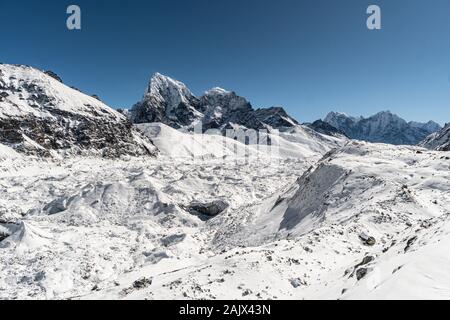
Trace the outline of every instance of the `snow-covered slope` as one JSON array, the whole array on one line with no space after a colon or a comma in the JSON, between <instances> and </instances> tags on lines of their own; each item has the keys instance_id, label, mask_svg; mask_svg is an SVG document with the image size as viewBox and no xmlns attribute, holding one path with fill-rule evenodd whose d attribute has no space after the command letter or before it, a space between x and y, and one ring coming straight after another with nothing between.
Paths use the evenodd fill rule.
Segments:
<instances>
[{"instance_id":1,"label":"snow-covered slope","mask_svg":"<svg viewBox=\"0 0 450 320\"><path fill-rule=\"evenodd\" d=\"M393 212L398 212L402 218L405 212L410 212L414 219L438 216L445 213L448 208L448 202L450 187L445 181L447 177L448 160L438 153L426 153L420 148L395 148L387 145L358 142L349 142L345 147L328 152L324 158L305 172L289 190L276 196L267 204L263 204L259 212L275 225L269 238L278 237L301 235L325 224L338 224L367 212L370 220L376 216L380 218L385 215L383 209ZM261 224L262 229L269 230L266 224ZM262 237L262 233L256 232L255 236ZM399 217L389 216L390 221Z\"/></svg>"},{"instance_id":2,"label":"snow-covered slope","mask_svg":"<svg viewBox=\"0 0 450 320\"><path fill-rule=\"evenodd\" d=\"M206 160L239 157L261 158L268 161L291 158L314 161L331 149L341 146L348 140L341 137L331 137L320 134L308 128L301 126L295 126L291 128L286 128L282 131L270 131L263 135L258 136L259 141L250 144L243 141L239 141L229 137L217 134L199 134L188 132L181 132L166 125L159 123L150 123L146 124L139 124L135 126L154 142L155 146L165 155L179 160L184 159Z\"/></svg>"},{"instance_id":3,"label":"snow-covered slope","mask_svg":"<svg viewBox=\"0 0 450 320\"><path fill-rule=\"evenodd\" d=\"M449 123L441 130L428 136L425 140L420 143L420 145L429 149L441 151L450 151L450 123Z\"/></svg>"},{"instance_id":4,"label":"snow-covered slope","mask_svg":"<svg viewBox=\"0 0 450 320\"><path fill-rule=\"evenodd\" d=\"M281 159L279 163L271 163L259 158L250 163L234 161L205 161L200 165L166 157L163 151L157 158L143 157L126 160L83 158L69 158L62 162L18 160L0 163L0 229L1 239L0 254L0 298L77 298L110 288L118 288L120 297L127 298L133 291L134 278L131 283L121 277L134 276L133 272L144 272L137 278L148 277L178 268L188 268L213 256L209 243L215 229L213 219L208 220L192 213L190 207L194 204L224 202L228 205L223 215L259 201L263 198L277 191L280 186L295 180L295 176L312 164L302 159ZM155 271L146 272L147 267Z\"/></svg>"},{"instance_id":5,"label":"snow-covered slope","mask_svg":"<svg viewBox=\"0 0 450 320\"><path fill-rule=\"evenodd\" d=\"M134 129L126 117L115 111L98 100L66 86L53 76L27 66L20 66L0 64L0 143L8 145L19 151L36 154L49 155L55 150L59 152L68 153L93 154L111 157L124 154L135 155L153 154L155 150L154 146Z\"/></svg>"},{"instance_id":6,"label":"snow-covered slope","mask_svg":"<svg viewBox=\"0 0 450 320\"><path fill-rule=\"evenodd\" d=\"M266 155L260 152L257 146L246 146L233 139L220 135L197 134L186 132L182 132L164 124L160 123L147 123L145 124L137 124L136 127L154 142L160 152L165 155L178 160L185 159L195 159L199 160L208 159L220 159L235 156L237 148L244 148L255 157Z\"/></svg>"},{"instance_id":7,"label":"snow-covered slope","mask_svg":"<svg viewBox=\"0 0 450 320\"><path fill-rule=\"evenodd\" d=\"M181 133L167 126L154 124L144 127L162 150L158 158L145 157L122 160L75 158L62 162L32 161L22 156L10 162L1 162L0 174L0 298L143 299L199 298L208 299L302 299L315 298L338 299L387 298L450 298L450 285L447 273L450 227L448 217L450 210L449 162L445 154L414 147L400 147L349 141L344 147L331 150L319 160L319 152L315 158L281 157L273 163L262 156L251 162L233 161L232 153L224 159L204 158L201 164L183 159L180 154L188 156L193 152L189 144L197 138L192 133ZM278 138L283 143L301 144L303 127L296 127L280 134ZM216 140L217 136L207 141L207 146L213 146L217 156L228 150ZM208 216L194 211L200 207L210 211ZM13 156L9 149L2 148L3 157ZM185 141L176 147L171 147L172 142ZM304 138L313 133L303 132Z\"/></svg>"},{"instance_id":8,"label":"snow-covered slope","mask_svg":"<svg viewBox=\"0 0 450 320\"><path fill-rule=\"evenodd\" d=\"M123 112L129 115L132 122L138 124L144 123L161 122L174 128L192 130L195 124L201 123L204 131L211 129L225 130L237 125L252 129L263 129L269 127L292 127L298 123L280 107L254 110L250 103L244 98L239 96L234 92L217 87L206 92L199 98L195 97L184 84L161 74L156 73L151 79L143 99L139 102L128 112Z\"/></svg>"},{"instance_id":9,"label":"snow-covered slope","mask_svg":"<svg viewBox=\"0 0 450 320\"><path fill-rule=\"evenodd\" d=\"M7 160L19 158L21 156L15 150L5 145L1 144L0 145L0 161L5 161Z\"/></svg>"},{"instance_id":10,"label":"snow-covered slope","mask_svg":"<svg viewBox=\"0 0 450 320\"><path fill-rule=\"evenodd\" d=\"M441 128L437 123L430 121L428 123L408 122L388 111L384 111L372 116L368 118L361 117L357 118L348 116L342 113L332 112L327 115L324 121L336 128L344 132L349 138L372 142L393 144L396 145L416 145L426 137L435 132Z\"/></svg>"}]
</instances>

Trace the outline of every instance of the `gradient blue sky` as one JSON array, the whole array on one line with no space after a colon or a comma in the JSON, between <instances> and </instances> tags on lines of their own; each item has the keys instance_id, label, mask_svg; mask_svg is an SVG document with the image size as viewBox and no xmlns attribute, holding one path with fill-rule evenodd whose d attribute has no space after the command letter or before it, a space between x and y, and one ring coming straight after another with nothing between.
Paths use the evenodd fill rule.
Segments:
<instances>
[{"instance_id":1,"label":"gradient blue sky","mask_svg":"<svg viewBox=\"0 0 450 320\"><path fill-rule=\"evenodd\" d=\"M161 72L186 83L196 95L214 86L224 87L248 98L255 107L281 105L301 122L322 118L328 111L335 110L354 115L369 115L382 110L390 110L409 120L423 121L432 119L441 123L450 122L450 0L390 0L386 1L344 0L156 0L98 0L12 1L0 0L0 62L26 64L43 69L51 69L60 75L67 84L75 86L90 94L96 93L108 104L114 107L129 107L140 99L152 73ZM370 32L366 27L366 8L371 4L381 5L383 30ZM65 26L67 16L65 11L69 4L78 4L82 10L82 31L68 31Z\"/></svg>"}]
</instances>

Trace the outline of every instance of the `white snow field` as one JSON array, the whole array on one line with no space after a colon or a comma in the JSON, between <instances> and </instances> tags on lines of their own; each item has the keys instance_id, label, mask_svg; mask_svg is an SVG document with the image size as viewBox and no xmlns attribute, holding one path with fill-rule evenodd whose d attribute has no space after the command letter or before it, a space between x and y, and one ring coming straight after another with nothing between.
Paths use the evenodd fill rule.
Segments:
<instances>
[{"instance_id":1,"label":"white snow field","mask_svg":"<svg viewBox=\"0 0 450 320\"><path fill-rule=\"evenodd\" d=\"M450 259L450 153L430 151L416 147L403 147L338 140L309 132L301 126L273 136L273 142L281 147L276 160L263 148L253 150L258 156L249 161L236 158L229 146L240 142L225 141L221 136L200 137L190 133L182 133L161 124L139 125L160 151L157 157L123 157L114 160L95 157L42 158L20 155L7 146L0 147L0 299L395 299L450 299L450 277L448 270ZM192 205L219 202L228 204L222 212L207 215L192 211Z\"/></svg>"},{"instance_id":2,"label":"white snow field","mask_svg":"<svg viewBox=\"0 0 450 320\"><path fill-rule=\"evenodd\" d=\"M259 141L179 131L160 123L140 123L133 126L125 116L99 101L61 83L56 76L29 67L0 64L0 299L396 299L450 299L450 215L450 152L427 150L423 148L367 143L323 135L296 123L280 108L254 110L246 100L232 93L215 89L201 99L220 100L227 112L219 128L264 128L268 132L259 135ZM156 116L170 124L175 120L162 111L173 105L181 116L176 124L194 126L202 102L185 90L182 84L158 74L151 83L157 85L137 108L141 120ZM430 140L446 135L447 127ZM443 137L437 149L446 151Z\"/></svg>"}]
</instances>

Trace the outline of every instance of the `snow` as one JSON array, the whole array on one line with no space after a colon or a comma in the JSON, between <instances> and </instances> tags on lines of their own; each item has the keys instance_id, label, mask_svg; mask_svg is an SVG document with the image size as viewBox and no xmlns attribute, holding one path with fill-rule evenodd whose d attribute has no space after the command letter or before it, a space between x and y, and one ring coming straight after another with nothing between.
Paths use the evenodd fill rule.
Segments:
<instances>
[{"instance_id":1,"label":"snow","mask_svg":"<svg viewBox=\"0 0 450 320\"><path fill-rule=\"evenodd\" d=\"M59 154L94 154L105 156L130 155L151 155L157 152L150 142L134 130L126 117L96 99L69 87L43 72L27 66L7 65L1 64L0 69L0 125L3 129L0 133L0 142L22 153L45 155L49 157Z\"/></svg>"},{"instance_id":2,"label":"snow","mask_svg":"<svg viewBox=\"0 0 450 320\"><path fill-rule=\"evenodd\" d=\"M331 149L343 144L343 140L319 134L300 126L286 130L282 132L274 131L266 133L271 142L270 145L264 143L252 145L248 145L225 136L217 134L202 134L178 131L166 125L160 123L136 124L138 129L151 139L160 152L174 159L203 159L219 159L236 156L237 154L246 155L251 158L260 158L268 161L283 158L294 158L300 160L317 160L320 155L325 153Z\"/></svg>"},{"instance_id":3,"label":"snow","mask_svg":"<svg viewBox=\"0 0 450 320\"><path fill-rule=\"evenodd\" d=\"M29 250L36 250L45 245L49 244L51 239L51 235L25 222L21 222L20 226L9 226L13 231L10 236L0 243L2 248L13 247L15 251L19 254L21 254Z\"/></svg>"},{"instance_id":4,"label":"snow","mask_svg":"<svg viewBox=\"0 0 450 320\"><path fill-rule=\"evenodd\" d=\"M407 122L403 119L389 111L383 111L367 118L359 117L350 117L342 113L330 112L324 120L326 122L338 129L343 131L348 137L371 142L386 143L397 145L416 145L430 134L441 129L439 125L431 121L425 123L411 122Z\"/></svg>"},{"instance_id":5,"label":"snow","mask_svg":"<svg viewBox=\"0 0 450 320\"><path fill-rule=\"evenodd\" d=\"M270 144L241 141L219 134L204 134L177 130L160 123L137 124L126 143L143 145L155 150L147 138L151 139L158 150L154 157L125 155L103 159L93 153L79 155L52 152L52 157L21 153L0 143L0 299L446 299L450 299L450 278L448 274L450 235L450 152L431 151L420 147L368 143L323 135L301 125L276 129L269 125L260 138ZM28 99L39 102L39 90L56 101L58 110L89 118L125 121L125 117L96 100L67 87L51 77L30 67L0 65L0 84L6 94L0 102L0 118L52 117L52 106L45 103L30 104ZM163 88L162 106L195 100L181 83L156 73L148 89L152 99L157 98ZM252 111L246 100L216 87L206 95L212 100L230 99L229 107ZM215 216L201 216L189 209L194 205L220 204ZM44 148L37 142L21 132L24 144L33 149ZM220 109L212 105L209 116L221 117ZM238 130L246 129L232 120L227 124ZM380 116L381 123L393 117L386 114Z\"/></svg>"},{"instance_id":6,"label":"snow","mask_svg":"<svg viewBox=\"0 0 450 320\"><path fill-rule=\"evenodd\" d=\"M8 161L21 157L19 156L21 155L11 148L2 144L0 144L0 161Z\"/></svg>"},{"instance_id":7,"label":"snow","mask_svg":"<svg viewBox=\"0 0 450 320\"><path fill-rule=\"evenodd\" d=\"M189 105L188 97L194 97L187 87L182 83L169 77L163 75L159 73L155 73L151 80L144 97L147 96L155 98L162 103L167 103L166 114L170 115L171 111L175 108L182 103Z\"/></svg>"},{"instance_id":8,"label":"snow","mask_svg":"<svg viewBox=\"0 0 450 320\"><path fill-rule=\"evenodd\" d=\"M4 101L0 101L0 118L32 116L42 118L51 117L51 114L46 109L52 107L44 104L39 104L31 105L28 100L35 94L29 91L22 89L25 87L35 87L41 93L53 99L53 105L59 110L81 115L85 117L103 118L107 116L117 119L125 120L125 117L98 100L92 97L85 95L74 89L70 88L44 73L31 67L1 64L0 67L0 84L4 89L2 90L8 94Z\"/></svg>"},{"instance_id":9,"label":"snow","mask_svg":"<svg viewBox=\"0 0 450 320\"><path fill-rule=\"evenodd\" d=\"M443 129L437 132L432 134L425 139L425 140L420 143L420 145L429 149L436 150L441 150L446 151L450 150L450 124L447 124Z\"/></svg>"},{"instance_id":10,"label":"snow","mask_svg":"<svg viewBox=\"0 0 450 320\"><path fill-rule=\"evenodd\" d=\"M121 113L127 114L130 120L135 124L161 122L174 128L181 128L186 131L193 131L195 126L201 123L205 130L214 128L223 131L232 126L238 125L251 129L292 127L299 124L280 107L273 107L265 109L254 109L249 101L233 92L217 87L207 91L201 97L195 97L183 83L166 76L156 73L152 78L142 100L134 105L130 111Z\"/></svg>"},{"instance_id":11,"label":"snow","mask_svg":"<svg viewBox=\"0 0 450 320\"><path fill-rule=\"evenodd\" d=\"M225 95L230 93L230 91L228 91L222 88L218 87L215 87L205 92L205 95Z\"/></svg>"},{"instance_id":12,"label":"snow","mask_svg":"<svg viewBox=\"0 0 450 320\"><path fill-rule=\"evenodd\" d=\"M0 234L9 235L1 243L0 298L5 299L263 299L332 299L449 298L450 279L447 273L448 262L450 195L450 164L443 153L412 147L403 147L348 141L344 146L325 144L320 134L315 141L305 139L308 134L302 126L274 137L283 146L278 161L269 162L263 149L253 162L232 161L233 155L223 144L223 136L208 136L203 140L191 133L181 133L161 124L150 124L141 128L154 138L160 152L157 158L133 158L112 160L86 157L44 161L37 158L20 156L1 145L0 190ZM224 200L230 205L224 212L208 220L190 214L186 208L192 203ZM192 160L192 144L207 150L199 163ZM151 286L135 287L133 283L143 277L153 280ZM376 238L376 243L369 247L359 238L363 234ZM367 256L374 257L365 265L357 266ZM366 275L358 281L355 274L362 275L362 268ZM4 161L11 156L15 161Z\"/></svg>"}]
</instances>

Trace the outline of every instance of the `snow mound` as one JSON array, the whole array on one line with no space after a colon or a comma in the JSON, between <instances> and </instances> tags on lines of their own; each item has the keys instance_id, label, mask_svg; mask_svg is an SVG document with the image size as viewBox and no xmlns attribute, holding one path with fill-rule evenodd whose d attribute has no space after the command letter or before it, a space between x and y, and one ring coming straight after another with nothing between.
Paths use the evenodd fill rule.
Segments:
<instances>
[{"instance_id":1,"label":"snow mound","mask_svg":"<svg viewBox=\"0 0 450 320\"><path fill-rule=\"evenodd\" d=\"M91 225L105 220L114 223L127 224L140 219L153 219L156 221L160 219L165 219L172 214L177 214L182 215L181 210L170 197L153 186L147 177L144 181L139 176L128 179L130 181L120 182L90 184L85 186L75 194L63 196L54 200L43 207L43 212L51 216L55 220L73 225Z\"/></svg>"}]
</instances>

